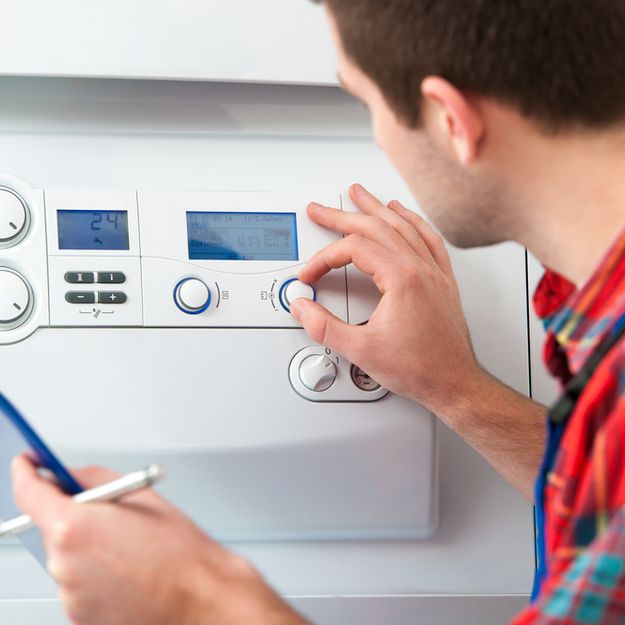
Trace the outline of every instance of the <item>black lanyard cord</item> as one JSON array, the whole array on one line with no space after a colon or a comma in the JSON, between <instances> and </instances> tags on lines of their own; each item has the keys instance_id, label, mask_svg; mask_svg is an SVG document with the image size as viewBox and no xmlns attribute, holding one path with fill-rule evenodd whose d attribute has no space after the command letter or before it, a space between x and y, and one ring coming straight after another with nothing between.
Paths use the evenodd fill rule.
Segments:
<instances>
[{"instance_id":1,"label":"black lanyard cord","mask_svg":"<svg viewBox=\"0 0 625 625\"><path fill-rule=\"evenodd\" d=\"M625 314L619 320L611 332L606 335L579 372L566 386L563 394L552 407L549 413L549 420L554 425L559 425L567 423L573 413L582 393L604 358L625 334Z\"/></svg>"}]
</instances>

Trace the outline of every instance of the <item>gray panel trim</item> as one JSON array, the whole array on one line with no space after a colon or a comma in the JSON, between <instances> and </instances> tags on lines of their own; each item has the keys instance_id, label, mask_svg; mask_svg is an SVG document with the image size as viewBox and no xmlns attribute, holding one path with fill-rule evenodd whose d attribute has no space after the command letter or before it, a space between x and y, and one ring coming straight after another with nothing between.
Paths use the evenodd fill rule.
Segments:
<instances>
[{"instance_id":1,"label":"gray panel trim","mask_svg":"<svg viewBox=\"0 0 625 625\"><path fill-rule=\"evenodd\" d=\"M519 595L424 595L420 596L318 597L297 597L291 599L292 605L318 625L413 625L420 622L429 625L503 625L528 604L528 597ZM64 617L61 605L57 600L9 600L0 602L0 622L12 625L69 625L69 621Z\"/></svg>"}]
</instances>

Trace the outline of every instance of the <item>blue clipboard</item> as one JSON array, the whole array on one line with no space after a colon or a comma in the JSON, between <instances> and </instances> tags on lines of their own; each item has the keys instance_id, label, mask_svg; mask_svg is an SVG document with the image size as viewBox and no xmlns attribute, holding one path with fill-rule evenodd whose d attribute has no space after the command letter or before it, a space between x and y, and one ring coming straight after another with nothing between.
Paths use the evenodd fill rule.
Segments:
<instances>
[{"instance_id":1,"label":"blue clipboard","mask_svg":"<svg viewBox=\"0 0 625 625\"><path fill-rule=\"evenodd\" d=\"M0 392L0 519L7 520L22 513L16 508L11 479L11 463L14 457L25 452L31 456L39 466L51 472L62 490L69 495L74 495L84 490L80 483L76 480L17 409L4 395ZM45 568L45 553L39 532L35 528L20 536L20 540Z\"/></svg>"}]
</instances>

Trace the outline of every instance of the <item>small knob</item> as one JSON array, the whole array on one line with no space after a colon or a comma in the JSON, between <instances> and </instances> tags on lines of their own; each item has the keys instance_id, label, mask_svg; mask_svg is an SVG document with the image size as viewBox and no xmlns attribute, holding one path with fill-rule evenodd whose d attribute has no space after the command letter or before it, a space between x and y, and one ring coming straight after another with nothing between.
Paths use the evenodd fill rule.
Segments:
<instances>
[{"instance_id":1,"label":"small knob","mask_svg":"<svg viewBox=\"0 0 625 625\"><path fill-rule=\"evenodd\" d=\"M4 326L9 326L13 327L26 317L31 305L31 297L29 288L25 280L18 274L10 269L2 268L0 271L0 329Z\"/></svg>"},{"instance_id":2,"label":"small knob","mask_svg":"<svg viewBox=\"0 0 625 625\"><path fill-rule=\"evenodd\" d=\"M316 301L316 290L312 285L305 283L296 278L292 278L284 282L280 288L279 297L282 307L288 312L290 312L290 306L293 301L301 298Z\"/></svg>"},{"instance_id":3,"label":"small knob","mask_svg":"<svg viewBox=\"0 0 625 625\"><path fill-rule=\"evenodd\" d=\"M0 244L8 244L20 237L26 227L28 216L27 210L24 204L17 195L7 189L0 188Z\"/></svg>"},{"instance_id":4,"label":"small knob","mask_svg":"<svg viewBox=\"0 0 625 625\"><path fill-rule=\"evenodd\" d=\"M205 283L200 279L188 277L181 280L176 286L174 290L174 300L177 306L182 312L192 315L197 315L202 313L208 309L211 301L211 294L209 289Z\"/></svg>"},{"instance_id":5,"label":"small knob","mask_svg":"<svg viewBox=\"0 0 625 625\"><path fill-rule=\"evenodd\" d=\"M299 376L301 381L310 391L321 392L328 390L335 382L337 375L337 368L335 364L331 359L324 355L313 355L304 359L301 363L299 369Z\"/></svg>"}]
</instances>

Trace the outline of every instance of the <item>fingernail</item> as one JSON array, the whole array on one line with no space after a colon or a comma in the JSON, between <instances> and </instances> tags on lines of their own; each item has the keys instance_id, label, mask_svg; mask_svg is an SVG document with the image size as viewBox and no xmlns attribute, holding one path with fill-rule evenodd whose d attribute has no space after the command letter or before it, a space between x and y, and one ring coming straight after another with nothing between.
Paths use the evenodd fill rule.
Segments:
<instances>
[{"instance_id":1,"label":"fingernail","mask_svg":"<svg viewBox=\"0 0 625 625\"><path fill-rule=\"evenodd\" d=\"M365 191L364 187L359 183L355 183L352 187L354 192L357 193L361 193Z\"/></svg>"}]
</instances>

